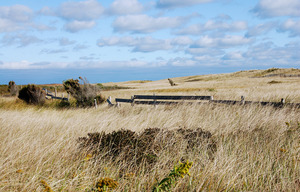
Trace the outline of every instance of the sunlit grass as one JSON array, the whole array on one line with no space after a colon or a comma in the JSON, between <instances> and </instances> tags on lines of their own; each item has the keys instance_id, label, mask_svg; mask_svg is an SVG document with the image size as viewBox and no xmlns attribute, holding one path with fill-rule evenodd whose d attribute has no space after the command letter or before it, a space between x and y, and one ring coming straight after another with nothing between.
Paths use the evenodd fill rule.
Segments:
<instances>
[{"instance_id":1,"label":"sunlit grass","mask_svg":"<svg viewBox=\"0 0 300 192\"><path fill-rule=\"evenodd\" d=\"M300 191L300 109L264 107L254 105L246 106L232 106L217 104L162 106L144 106L125 104L119 108L109 107L105 103L97 108L57 108L57 101L47 101L45 106L31 106L15 98L0 97L0 191L43 191L47 189L55 191L91 191L101 179L108 178L118 183L114 191L151 191L155 185L159 183L170 174L179 161L188 160L194 164L189 168L190 175L177 180L172 185L172 191ZM90 133L105 131L107 133L122 129L128 129L139 133L148 128L159 128L171 130L182 128L196 129L200 128L211 133L217 149L213 154L203 143L198 150L192 150L187 153L181 153L185 147L186 143L178 143L176 154L166 150L160 153L156 163L150 168L142 164L128 166L126 161L117 163L112 159L96 156L79 148L78 137L85 137ZM244 95L246 99L271 101L283 98L288 98L290 102L300 102L299 83L299 78L251 78L247 76L226 79L222 82L218 81L196 82L184 82L186 78L173 79L179 86L171 87L167 81L149 82L134 90L119 90L104 92L105 96L128 98L135 94L148 94L154 90L168 90L162 94L206 94L223 99L240 99L240 95ZM283 83L268 84L271 80L284 81ZM169 137L166 141L178 139Z\"/></svg>"}]
</instances>

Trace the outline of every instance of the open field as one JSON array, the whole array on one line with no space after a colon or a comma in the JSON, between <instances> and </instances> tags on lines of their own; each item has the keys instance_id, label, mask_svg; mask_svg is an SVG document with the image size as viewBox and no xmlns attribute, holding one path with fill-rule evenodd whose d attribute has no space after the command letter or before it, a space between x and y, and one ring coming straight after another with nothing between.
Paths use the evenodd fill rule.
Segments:
<instances>
[{"instance_id":1,"label":"open field","mask_svg":"<svg viewBox=\"0 0 300 192\"><path fill-rule=\"evenodd\" d=\"M215 104L163 106L148 106L124 104L119 108L108 107L107 103L96 108L85 109L71 108L65 109L57 108L49 101L43 106L30 106L13 97L0 97L0 191L91 191L96 182L101 178L111 178L118 182L118 186L114 191L151 191L153 186L167 176L178 162L187 160L194 163L189 170L191 174L177 180L172 187L172 191L300 191L300 109L264 107L253 105L248 106ZM104 83L103 86L114 86L127 87L131 89L119 89L103 91L104 97L121 98L129 98L134 94L193 95L212 95L216 99L226 99L239 100L242 95L248 100L257 101L279 101L284 97L287 102L300 103L300 69L271 69L263 71L244 71L228 74L211 75L171 78L178 85L171 87L167 80L151 81L139 81L112 83ZM155 160L153 164L137 163L133 158L129 161L124 157L129 149L125 148L116 159L80 147L79 137L87 137L87 133L102 132L111 133L118 130L127 129L137 133L141 133L148 128L158 128L166 130L187 129L195 130L199 128L211 135L208 142L200 140L196 147L188 148L189 143L178 136L165 138L160 144L161 151L155 151L158 146L149 146L155 155ZM216 150L211 150L210 143L214 144ZM290 76L277 75L275 74L285 74Z\"/></svg>"}]
</instances>

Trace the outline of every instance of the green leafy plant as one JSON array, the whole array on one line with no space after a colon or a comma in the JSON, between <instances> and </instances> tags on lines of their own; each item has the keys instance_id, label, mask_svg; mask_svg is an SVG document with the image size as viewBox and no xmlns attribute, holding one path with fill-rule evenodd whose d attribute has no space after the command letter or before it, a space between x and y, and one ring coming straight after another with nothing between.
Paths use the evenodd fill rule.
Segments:
<instances>
[{"instance_id":1,"label":"green leafy plant","mask_svg":"<svg viewBox=\"0 0 300 192\"><path fill-rule=\"evenodd\" d=\"M188 159L185 163L179 162L179 165L175 165L174 167L171 171L168 176L163 179L157 184L153 187L152 192L171 191L171 190L179 179L182 178L184 178L185 175L189 175L190 176L189 170L191 167L193 163L194 162L189 162Z\"/></svg>"}]
</instances>

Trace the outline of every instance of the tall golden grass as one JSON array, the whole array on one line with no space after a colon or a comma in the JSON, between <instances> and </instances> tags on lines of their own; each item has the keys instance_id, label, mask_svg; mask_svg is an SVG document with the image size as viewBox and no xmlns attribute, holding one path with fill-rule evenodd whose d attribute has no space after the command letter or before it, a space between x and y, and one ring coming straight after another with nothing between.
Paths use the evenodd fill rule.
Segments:
<instances>
[{"instance_id":1,"label":"tall golden grass","mask_svg":"<svg viewBox=\"0 0 300 192\"><path fill-rule=\"evenodd\" d=\"M14 98L0 98L0 191L44 191L46 183L52 191L89 191L100 178L112 178L120 184L114 191L150 191L157 182L168 175L170 170L183 158L193 162L189 176L178 181L172 190L177 191L300 191L300 109L264 107L254 105L246 106L232 106L217 104L162 106L132 106L124 104L119 108L109 107L103 104L96 109L57 109L49 105L45 107L38 106L34 107L24 104ZM187 128L193 129L200 128L211 133L217 146L217 151L211 157L207 148L203 147L199 150L192 151L187 154L178 154L174 155L165 151L161 153L156 164L148 170L142 165L138 167L128 167L125 162L116 164L112 160L96 157L79 150L78 138L87 136L87 133L104 131L108 133L122 128L140 132L147 128L156 128L168 129ZM220 99L239 99L241 94L252 100L277 100L281 98L287 98L293 102L300 102L299 85L299 78L249 78L249 72L242 76L226 74L215 80L212 75L210 81L200 81L186 82L187 77L174 79L178 84L174 89L181 88L180 92L172 92L167 94L194 95L210 95L213 93L206 88L215 88L214 96ZM168 80L163 80L144 83L138 83L133 90L122 90L102 92L107 96L130 98L133 94L147 94L158 89L169 89ZM204 92L195 90L186 92L183 88L197 88ZM267 84L272 80L277 80L284 83ZM123 86L127 83L118 83Z\"/></svg>"}]
</instances>

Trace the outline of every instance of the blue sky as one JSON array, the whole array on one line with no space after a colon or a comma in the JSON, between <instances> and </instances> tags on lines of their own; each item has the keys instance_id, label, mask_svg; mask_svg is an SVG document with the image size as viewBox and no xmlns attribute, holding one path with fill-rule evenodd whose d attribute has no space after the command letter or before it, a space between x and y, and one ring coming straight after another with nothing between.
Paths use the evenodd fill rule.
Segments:
<instances>
[{"instance_id":1,"label":"blue sky","mask_svg":"<svg viewBox=\"0 0 300 192\"><path fill-rule=\"evenodd\" d=\"M11 80L15 80L17 84L38 83L60 83L64 80L84 76L92 82L114 82L130 80L155 80L171 77L229 72L252 69L264 69L274 67L290 68L288 67L300 68L300 0L253 0L249 1L235 0L134 0L76 0L69 1L61 0L42 1L32 0L11 0L9 1L0 1L0 84L6 84Z\"/></svg>"}]
</instances>

